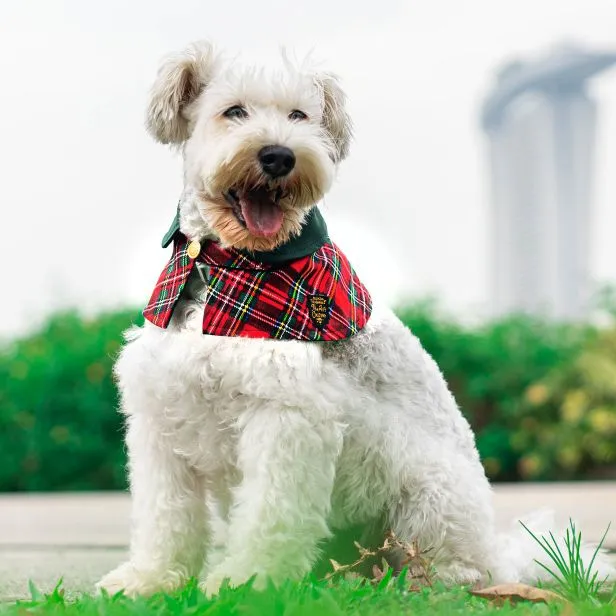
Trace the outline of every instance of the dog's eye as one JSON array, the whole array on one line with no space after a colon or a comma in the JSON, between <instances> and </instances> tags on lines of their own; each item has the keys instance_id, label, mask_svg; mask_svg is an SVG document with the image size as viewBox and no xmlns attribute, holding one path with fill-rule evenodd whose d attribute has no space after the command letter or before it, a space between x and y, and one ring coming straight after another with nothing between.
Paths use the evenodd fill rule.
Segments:
<instances>
[{"instance_id":1,"label":"dog's eye","mask_svg":"<svg viewBox=\"0 0 616 616\"><path fill-rule=\"evenodd\" d=\"M234 119L244 119L248 117L248 113L246 109L240 105L235 105L224 111L223 116L227 118Z\"/></svg>"},{"instance_id":2,"label":"dog's eye","mask_svg":"<svg viewBox=\"0 0 616 616\"><path fill-rule=\"evenodd\" d=\"M297 109L290 112L289 116L288 116L290 120L296 121L307 120L308 118L307 114L300 110Z\"/></svg>"}]
</instances>

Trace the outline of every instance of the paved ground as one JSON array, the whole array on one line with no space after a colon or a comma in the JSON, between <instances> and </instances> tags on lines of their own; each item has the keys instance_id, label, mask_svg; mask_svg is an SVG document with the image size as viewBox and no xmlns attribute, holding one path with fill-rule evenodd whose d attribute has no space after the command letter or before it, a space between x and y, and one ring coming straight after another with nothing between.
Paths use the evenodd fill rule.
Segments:
<instances>
[{"instance_id":1,"label":"paved ground","mask_svg":"<svg viewBox=\"0 0 616 616\"><path fill-rule=\"evenodd\" d=\"M49 590L60 577L64 577L64 587L73 591L91 591L93 584L100 576L125 558L128 533L129 502L126 494L108 493L67 495L0 495L0 599L8 600L28 595L28 579L32 579L43 590ZM507 529L512 521L526 512L547 506L556 510L560 521L566 524L568 517L573 517L589 540L598 540L609 522L615 522L606 542L609 547L616 550L616 482L572 484L500 485L495 488L495 498L499 528Z\"/></svg>"}]
</instances>

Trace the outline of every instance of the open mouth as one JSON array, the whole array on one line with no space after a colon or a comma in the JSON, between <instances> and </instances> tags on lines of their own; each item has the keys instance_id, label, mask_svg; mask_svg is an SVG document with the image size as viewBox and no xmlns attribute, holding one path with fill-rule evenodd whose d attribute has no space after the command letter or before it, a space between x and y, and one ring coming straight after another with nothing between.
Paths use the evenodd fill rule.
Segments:
<instances>
[{"instance_id":1,"label":"open mouth","mask_svg":"<svg viewBox=\"0 0 616 616\"><path fill-rule=\"evenodd\" d=\"M280 231L283 223L283 212L280 206L280 201L284 195L281 188L270 190L262 186L247 190L229 189L224 195L238 221L250 231L252 235L259 237L272 237Z\"/></svg>"}]
</instances>

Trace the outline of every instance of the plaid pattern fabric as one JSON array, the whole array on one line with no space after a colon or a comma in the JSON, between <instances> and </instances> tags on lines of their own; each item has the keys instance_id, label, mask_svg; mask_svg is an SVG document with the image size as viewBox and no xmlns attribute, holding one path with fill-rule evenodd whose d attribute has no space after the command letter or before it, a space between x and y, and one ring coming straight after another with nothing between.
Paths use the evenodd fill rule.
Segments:
<instances>
[{"instance_id":1,"label":"plaid pattern fabric","mask_svg":"<svg viewBox=\"0 0 616 616\"><path fill-rule=\"evenodd\" d=\"M358 278L344 254L332 243L328 242L312 254L283 264L274 265L256 261L233 249L222 249L218 243L207 241L197 258L209 267L203 322L203 333L211 335L315 341L334 341L348 338L362 329L369 319L372 307L370 295ZM176 241L172 257L160 277L144 313L145 318L163 328L167 326L195 261L186 255L188 241L181 235Z\"/></svg>"},{"instance_id":2,"label":"plaid pattern fabric","mask_svg":"<svg viewBox=\"0 0 616 616\"><path fill-rule=\"evenodd\" d=\"M194 260L187 255L188 241L184 236L179 235L174 244L174 249L170 260L160 276L147 306L143 312L145 318L159 327L166 328L171 318L173 311L184 288L194 265Z\"/></svg>"}]
</instances>

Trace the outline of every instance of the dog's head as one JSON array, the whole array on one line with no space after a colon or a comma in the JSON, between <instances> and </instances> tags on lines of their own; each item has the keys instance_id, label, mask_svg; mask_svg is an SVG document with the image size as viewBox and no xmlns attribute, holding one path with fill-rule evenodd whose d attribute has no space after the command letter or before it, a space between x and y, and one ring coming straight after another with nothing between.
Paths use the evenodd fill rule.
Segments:
<instances>
[{"instance_id":1,"label":"dog's head","mask_svg":"<svg viewBox=\"0 0 616 616\"><path fill-rule=\"evenodd\" d=\"M270 76L261 70L243 69L225 63L206 42L192 45L181 54L170 58L161 67L151 93L147 114L147 129L160 142L183 147L185 184L198 195L200 213L208 227L223 243L238 248L263 251L272 249L285 242L300 229L307 212L320 200L330 187L336 166L347 155L351 136L351 121L345 109L345 95L333 75L292 69L288 63L280 74Z\"/></svg>"}]
</instances>

